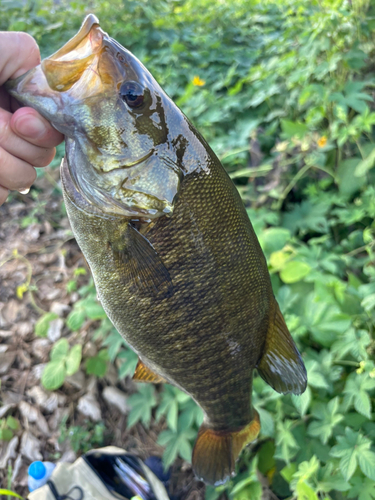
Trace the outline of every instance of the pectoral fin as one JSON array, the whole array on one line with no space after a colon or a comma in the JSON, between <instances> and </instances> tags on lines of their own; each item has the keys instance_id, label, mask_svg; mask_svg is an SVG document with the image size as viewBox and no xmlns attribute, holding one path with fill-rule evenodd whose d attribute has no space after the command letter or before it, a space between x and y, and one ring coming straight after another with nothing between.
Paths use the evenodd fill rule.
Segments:
<instances>
[{"instance_id":1,"label":"pectoral fin","mask_svg":"<svg viewBox=\"0 0 375 500\"><path fill-rule=\"evenodd\" d=\"M166 381L164 378L157 374L153 372L153 371L143 364L143 362L139 359L138 363L137 364L133 378L134 381L142 382L155 383L165 383Z\"/></svg>"},{"instance_id":2,"label":"pectoral fin","mask_svg":"<svg viewBox=\"0 0 375 500\"><path fill-rule=\"evenodd\" d=\"M271 309L271 316L264 349L263 354L257 366L258 373L273 389L280 393L287 394L285 393L301 394L305 391L307 383L307 376L305 366L290 334L282 314L275 299Z\"/></svg>"},{"instance_id":3,"label":"pectoral fin","mask_svg":"<svg viewBox=\"0 0 375 500\"><path fill-rule=\"evenodd\" d=\"M169 297L173 292L173 285L169 273L161 259L154 248L149 241L132 226L129 223L123 235L115 241L109 242L120 279L126 283L131 283L135 291L148 295L156 295L162 297Z\"/></svg>"}]
</instances>

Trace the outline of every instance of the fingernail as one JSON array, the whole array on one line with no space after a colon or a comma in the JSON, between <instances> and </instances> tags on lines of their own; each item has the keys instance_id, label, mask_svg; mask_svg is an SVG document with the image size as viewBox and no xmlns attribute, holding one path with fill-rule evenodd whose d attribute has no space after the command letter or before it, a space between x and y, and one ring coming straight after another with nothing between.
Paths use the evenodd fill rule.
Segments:
<instances>
[{"instance_id":1,"label":"fingernail","mask_svg":"<svg viewBox=\"0 0 375 500\"><path fill-rule=\"evenodd\" d=\"M19 118L15 121L15 126L17 130L22 136L35 139L38 138L46 132L46 127L44 123L38 118L33 115L24 115Z\"/></svg>"},{"instance_id":2,"label":"fingernail","mask_svg":"<svg viewBox=\"0 0 375 500\"><path fill-rule=\"evenodd\" d=\"M25 195L29 193L30 189L30 187L26 188L18 191L20 192L18 193Z\"/></svg>"}]
</instances>

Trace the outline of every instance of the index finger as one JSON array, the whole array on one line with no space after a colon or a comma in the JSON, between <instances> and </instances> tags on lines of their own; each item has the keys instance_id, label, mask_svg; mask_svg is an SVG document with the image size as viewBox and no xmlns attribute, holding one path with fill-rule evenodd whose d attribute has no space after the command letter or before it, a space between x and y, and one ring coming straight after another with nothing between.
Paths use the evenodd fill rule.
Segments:
<instances>
[{"instance_id":1,"label":"index finger","mask_svg":"<svg viewBox=\"0 0 375 500\"><path fill-rule=\"evenodd\" d=\"M0 32L0 86L9 79L18 77L30 69L36 66L40 63L40 55L39 48L33 37L26 33L20 32Z\"/></svg>"}]
</instances>

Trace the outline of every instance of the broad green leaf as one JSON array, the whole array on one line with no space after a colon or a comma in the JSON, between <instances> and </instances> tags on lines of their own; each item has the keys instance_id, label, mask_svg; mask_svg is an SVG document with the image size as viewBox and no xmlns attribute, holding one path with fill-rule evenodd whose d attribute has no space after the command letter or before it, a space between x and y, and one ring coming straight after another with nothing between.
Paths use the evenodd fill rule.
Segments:
<instances>
[{"instance_id":1,"label":"broad green leaf","mask_svg":"<svg viewBox=\"0 0 375 500\"><path fill-rule=\"evenodd\" d=\"M346 454L342 456L341 460L340 461L340 469L344 477L348 482L350 478L351 478L355 471L357 466L357 455L354 451L350 451L348 450Z\"/></svg>"},{"instance_id":2,"label":"broad green leaf","mask_svg":"<svg viewBox=\"0 0 375 500\"><path fill-rule=\"evenodd\" d=\"M283 132L284 139L285 138L290 138L297 137L301 138L305 136L308 131L308 127L304 124L300 122L295 122L288 120L283 119L282 121L281 119L281 125Z\"/></svg>"},{"instance_id":3,"label":"broad green leaf","mask_svg":"<svg viewBox=\"0 0 375 500\"><path fill-rule=\"evenodd\" d=\"M259 241L265 254L267 255L280 250L284 247L290 238L291 234L289 230L284 228L276 227L278 228L272 227L262 231L259 237Z\"/></svg>"},{"instance_id":4,"label":"broad green leaf","mask_svg":"<svg viewBox=\"0 0 375 500\"><path fill-rule=\"evenodd\" d=\"M339 399L336 397L327 404L319 402L314 405L312 412L312 416L318 420L312 422L308 427L308 431L311 436L320 438L323 444L327 443L328 439L332 436L334 428L343 420L344 416L338 413L339 405Z\"/></svg>"},{"instance_id":5,"label":"broad green leaf","mask_svg":"<svg viewBox=\"0 0 375 500\"><path fill-rule=\"evenodd\" d=\"M164 466L165 468L169 468L172 463L174 462L178 455L178 447L179 443L178 440L178 436L176 433L176 437L168 442L165 448L165 450L163 454L163 460Z\"/></svg>"},{"instance_id":6,"label":"broad green leaf","mask_svg":"<svg viewBox=\"0 0 375 500\"><path fill-rule=\"evenodd\" d=\"M55 390L59 388L63 385L66 375L65 361L63 359L59 359L50 362L47 364L43 372L41 380L43 386L48 390Z\"/></svg>"},{"instance_id":7,"label":"broad green leaf","mask_svg":"<svg viewBox=\"0 0 375 500\"><path fill-rule=\"evenodd\" d=\"M359 465L363 473L370 479L374 481L375 481L375 453L369 450L362 450L362 452L358 455L358 459Z\"/></svg>"},{"instance_id":8,"label":"broad green leaf","mask_svg":"<svg viewBox=\"0 0 375 500\"><path fill-rule=\"evenodd\" d=\"M133 351L129 348L124 348L126 349L121 350L119 354L117 355L117 359L124 360L121 364L119 370L119 378L122 378L126 376L130 376L134 374L135 369L138 362L138 355Z\"/></svg>"},{"instance_id":9,"label":"broad green leaf","mask_svg":"<svg viewBox=\"0 0 375 500\"><path fill-rule=\"evenodd\" d=\"M339 163L337 170L336 176L336 180L339 186L340 193L349 196L355 193L363 186L366 181L365 177L363 176L358 177L354 176L355 169L360 162L360 158L350 158Z\"/></svg>"},{"instance_id":10,"label":"broad green leaf","mask_svg":"<svg viewBox=\"0 0 375 500\"><path fill-rule=\"evenodd\" d=\"M279 421L277 424L276 443L276 450L275 457L280 458L288 462L294 457L299 448L299 446L290 429L294 423L292 420L287 420L283 421Z\"/></svg>"},{"instance_id":11,"label":"broad green leaf","mask_svg":"<svg viewBox=\"0 0 375 500\"><path fill-rule=\"evenodd\" d=\"M299 281L309 274L311 267L307 263L293 260L286 263L282 270L280 272L280 277L284 283L290 284Z\"/></svg>"},{"instance_id":12,"label":"broad green leaf","mask_svg":"<svg viewBox=\"0 0 375 500\"><path fill-rule=\"evenodd\" d=\"M48 312L39 318L35 325L35 335L41 337L47 337L48 330L50 325L51 321L59 317L56 313Z\"/></svg>"},{"instance_id":13,"label":"broad green leaf","mask_svg":"<svg viewBox=\"0 0 375 500\"><path fill-rule=\"evenodd\" d=\"M69 351L69 344L67 339L63 338L61 338L54 344L51 351L50 356L51 361L64 361Z\"/></svg>"},{"instance_id":14,"label":"broad green leaf","mask_svg":"<svg viewBox=\"0 0 375 500\"><path fill-rule=\"evenodd\" d=\"M275 428L274 419L272 415L267 411L262 408L257 408L258 414L259 412L261 427L261 434L264 436L269 436L273 437L275 434Z\"/></svg>"},{"instance_id":15,"label":"broad green leaf","mask_svg":"<svg viewBox=\"0 0 375 500\"><path fill-rule=\"evenodd\" d=\"M18 420L13 417L9 415L6 420L6 424L10 429L14 430L18 430L20 426L20 424Z\"/></svg>"},{"instance_id":16,"label":"broad green leaf","mask_svg":"<svg viewBox=\"0 0 375 500\"><path fill-rule=\"evenodd\" d=\"M79 330L83 324L85 320L86 316L85 310L81 308L77 308L70 313L67 318L67 325L70 330L75 331Z\"/></svg>"},{"instance_id":17,"label":"broad green leaf","mask_svg":"<svg viewBox=\"0 0 375 500\"><path fill-rule=\"evenodd\" d=\"M95 375L98 377L103 377L107 371L108 359L108 353L106 349L102 349L96 356L89 358L86 362L86 370L87 374L91 375Z\"/></svg>"},{"instance_id":18,"label":"broad green leaf","mask_svg":"<svg viewBox=\"0 0 375 500\"><path fill-rule=\"evenodd\" d=\"M177 430L178 414L178 404L176 400L174 400L170 406L167 414L167 418L166 418L169 428L173 430Z\"/></svg>"},{"instance_id":19,"label":"broad green leaf","mask_svg":"<svg viewBox=\"0 0 375 500\"><path fill-rule=\"evenodd\" d=\"M363 160L359 162L355 169L354 174L356 177L360 177L365 175L369 170L373 168L375 161L375 147L368 156Z\"/></svg>"},{"instance_id":20,"label":"broad green leaf","mask_svg":"<svg viewBox=\"0 0 375 500\"><path fill-rule=\"evenodd\" d=\"M374 454L369 450L371 442L361 434L349 428L345 428L345 436L338 436L337 438L338 444L333 447L330 452L331 456L337 457L341 458L340 463L340 469L344 477L347 481L351 478L357 467L359 456L366 456L362 460L362 464L367 473L373 464Z\"/></svg>"},{"instance_id":21,"label":"broad green leaf","mask_svg":"<svg viewBox=\"0 0 375 500\"><path fill-rule=\"evenodd\" d=\"M263 489L261 484L257 481L252 481L251 483L239 492L234 495L233 499L236 500L261 500L262 496Z\"/></svg>"},{"instance_id":22,"label":"broad green leaf","mask_svg":"<svg viewBox=\"0 0 375 500\"><path fill-rule=\"evenodd\" d=\"M79 369L81 361L82 355L82 346L79 344L75 344L71 349L66 359L66 372L68 376L70 376L74 374Z\"/></svg>"},{"instance_id":23,"label":"broad green leaf","mask_svg":"<svg viewBox=\"0 0 375 500\"><path fill-rule=\"evenodd\" d=\"M13 435L14 435L12 430L7 428L0 428L0 441L2 440L8 442L6 441L10 441L13 437Z\"/></svg>"},{"instance_id":24,"label":"broad green leaf","mask_svg":"<svg viewBox=\"0 0 375 500\"><path fill-rule=\"evenodd\" d=\"M354 477L351 481L352 487L348 493L348 498L353 498L359 500L375 500L375 481L371 480L367 478L362 479L361 477Z\"/></svg>"},{"instance_id":25,"label":"broad green leaf","mask_svg":"<svg viewBox=\"0 0 375 500\"><path fill-rule=\"evenodd\" d=\"M299 481L296 486L295 490L297 495L297 500L319 500L319 499L317 495L314 491L308 484L303 481Z\"/></svg>"},{"instance_id":26,"label":"broad green leaf","mask_svg":"<svg viewBox=\"0 0 375 500\"><path fill-rule=\"evenodd\" d=\"M297 465L295 462L291 462L283 468L280 472L281 476L289 483L291 482L293 476L297 469Z\"/></svg>"},{"instance_id":27,"label":"broad green leaf","mask_svg":"<svg viewBox=\"0 0 375 500\"><path fill-rule=\"evenodd\" d=\"M139 384L138 392L130 396L128 400L129 404L132 408L128 416L127 426L130 427L139 421L141 421L147 428L149 424L151 419L151 411L156 405L155 390L153 384Z\"/></svg>"},{"instance_id":28,"label":"broad green leaf","mask_svg":"<svg viewBox=\"0 0 375 500\"><path fill-rule=\"evenodd\" d=\"M179 455L185 460L189 462L191 462L192 452L192 447L188 439L185 439L181 436L179 440L178 449Z\"/></svg>"},{"instance_id":29,"label":"broad green leaf","mask_svg":"<svg viewBox=\"0 0 375 500\"><path fill-rule=\"evenodd\" d=\"M102 319L106 318L106 314L102 306L96 302L87 302L85 305L85 312L88 318L94 320Z\"/></svg>"},{"instance_id":30,"label":"broad green leaf","mask_svg":"<svg viewBox=\"0 0 375 500\"><path fill-rule=\"evenodd\" d=\"M303 418L306 414L306 413L310 406L311 400L311 391L310 387L307 387L304 393L298 396L294 394L292 394L292 400L295 407L298 411L298 412Z\"/></svg>"}]
</instances>

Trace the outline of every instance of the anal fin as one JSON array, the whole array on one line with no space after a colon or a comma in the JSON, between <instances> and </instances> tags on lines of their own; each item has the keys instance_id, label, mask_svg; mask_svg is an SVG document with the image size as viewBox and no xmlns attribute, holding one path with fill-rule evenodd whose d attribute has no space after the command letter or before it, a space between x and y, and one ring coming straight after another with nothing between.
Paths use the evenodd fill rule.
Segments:
<instances>
[{"instance_id":1,"label":"anal fin","mask_svg":"<svg viewBox=\"0 0 375 500\"><path fill-rule=\"evenodd\" d=\"M303 361L297 348L290 334L282 314L275 299L274 298L271 307L270 321L262 357L258 363L257 368L259 375L275 390L280 393L286 394L288 393L301 394L305 391L307 383L307 373Z\"/></svg>"},{"instance_id":2,"label":"anal fin","mask_svg":"<svg viewBox=\"0 0 375 500\"><path fill-rule=\"evenodd\" d=\"M139 358L133 377L132 378L133 380L138 382L153 383L163 383L167 382L164 378L159 375L155 373L145 365L143 363Z\"/></svg>"},{"instance_id":3,"label":"anal fin","mask_svg":"<svg viewBox=\"0 0 375 500\"><path fill-rule=\"evenodd\" d=\"M259 415L254 409L254 416L251 422L243 428L234 431L228 430L219 431L211 429L203 423L200 428L193 452L192 459L193 470L198 478L212 485L217 486L226 482L234 472L236 460L244 447L251 442L255 440L259 433L260 427Z\"/></svg>"}]
</instances>

